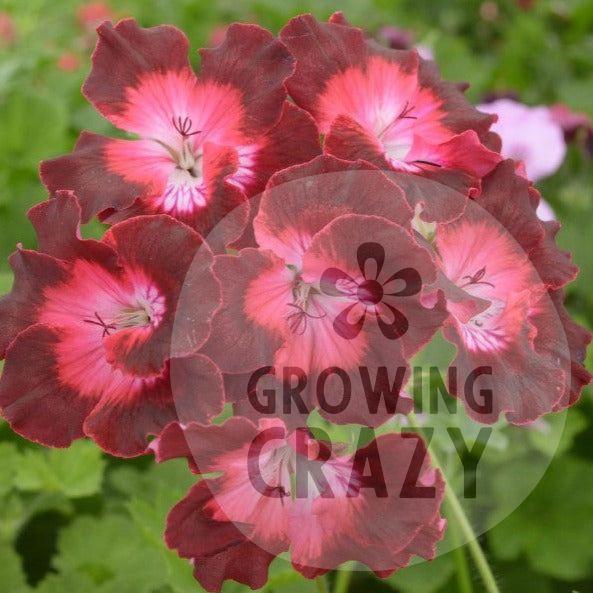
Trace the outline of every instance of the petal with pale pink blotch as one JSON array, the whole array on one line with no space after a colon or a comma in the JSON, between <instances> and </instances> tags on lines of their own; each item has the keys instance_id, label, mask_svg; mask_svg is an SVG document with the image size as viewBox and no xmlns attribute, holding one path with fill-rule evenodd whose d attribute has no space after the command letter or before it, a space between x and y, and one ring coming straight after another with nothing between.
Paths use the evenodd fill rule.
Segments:
<instances>
[{"instance_id":1,"label":"petal with pale pink blotch","mask_svg":"<svg viewBox=\"0 0 593 593\"><path fill-rule=\"evenodd\" d=\"M210 331L210 320L220 301L219 287L211 269L213 257L208 247L199 235L186 226L166 215L136 217L115 225L108 230L103 241L117 252L120 264L128 271L128 281L134 285L138 302L144 306L147 319L142 329L131 324L105 338L104 344L108 361L115 366L120 366L129 372L139 375L155 374L161 371L167 359L173 356L183 356L197 351L206 340ZM193 287L199 287L199 295L179 303L180 295L185 283ZM183 322L176 325L175 339L172 343L173 327L179 308L183 313Z\"/></svg>"},{"instance_id":2,"label":"petal with pale pink blotch","mask_svg":"<svg viewBox=\"0 0 593 593\"><path fill-rule=\"evenodd\" d=\"M164 76L168 74L189 77L190 69L188 54L189 43L185 35L177 28L166 25L145 29L139 27L133 19L126 19L119 22L114 28L110 22L103 23L98 29L99 40L93 54L93 68L83 87L84 94L102 114L116 125L120 125L122 114L128 102L127 92L138 84L142 76ZM135 132L139 130L129 129Z\"/></svg>"},{"instance_id":3,"label":"petal with pale pink blotch","mask_svg":"<svg viewBox=\"0 0 593 593\"><path fill-rule=\"evenodd\" d=\"M482 141L496 145L488 130L493 118L480 113L469 104L455 85L441 82L432 64L419 58L417 52L385 49L369 40L365 41L361 30L349 26L342 20L319 23L310 14L294 18L281 32L281 37L297 59L297 69L286 85L295 101L313 115L323 133L329 133L324 150L345 158L364 158L379 166L423 175L426 163L461 171L465 175L474 178L492 161L492 152L481 145ZM480 147L479 153L460 158L456 150L454 160L447 144L456 136L468 132L474 134ZM462 182L454 175L443 175L440 179L466 192L480 188L478 178ZM427 147L443 145L438 154L430 150L432 161L427 160ZM438 155L443 162L433 163Z\"/></svg>"},{"instance_id":4,"label":"petal with pale pink blotch","mask_svg":"<svg viewBox=\"0 0 593 593\"><path fill-rule=\"evenodd\" d=\"M76 386L69 385L61 379L62 363L57 349L64 336L63 330L40 325L31 325L19 334L6 351L6 358L0 382L0 406L3 418L9 423L14 431L28 439L47 446L68 447L74 440L84 436L83 427L84 420L96 404L100 397L98 393L89 393L81 395Z\"/></svg>"},{"instance_id":5,"label":"petal with pale pink blotch","mask_svg":"<svg viewBox=\"0 0 593 593\"><path fill-rule=\"evenodd\" d=\"M255 237L260 247L269 249L288 263L298 264L316 233L332 220L343 214L362 213L382 216L406 227L410 224L412 213L400 188L389 181L384 174L361 162L347 162L328 156L320 156L308 163L279 172L272 177L262 197L258 214L254 222Z\"/></svg>"},{"instance_id":6,"label":"petal with pale pink blotch","mask_svg":"<svg viewBox=\"0 0 593 593\"><path fill-rule=\"evenodd\" d=\"M316 498L311 507L295 505L290 524L291 554L293 566L306 577L312 578L336 568L344 562L355 560L367 565L374 572L386 575L407 565L416 553L429 559L434 557L436 544L443 536L445 522L439 514L444 494L444 481L439 471L431 468L425 444L417 434L391 434L378 437L363 449L359 449L347 462L354 471L350 479L351 492L348 497ZM382 481L376 473L369 483L361 485L356 482L358 468L354 459L357 454L374 468L382 468ZM423 491L412 496L407 491L417 487ZM416 479L412 482L410 468L417 471Z\"/></svg>"},{"instance_id":7,"label":"petal with pale pink blotch","mask_svg":"<svg viewBox=\"0 0 593 593\"><path fill-rule=\"evenodd\" d=\"M246 248L237 255L220 255L215 258L214 272L222 288L222 305L213 318L211 335L203 349L225 373L248 373L273 363L275 353L283 342L285 329L281 314L285 304L291 300L293 275L279 258L267 251Z\"/></svg>"},{"instance_id":8,"label":"petal with pale pink blotch","mask_svg":"<svg viewBox=\"0 0 593 593\"><path fill-rule=\"evenodd\" d=\"M243 117L238 130L246 137L254 136L270 129L280 119L286 94L284 86L285 80L292 74L294 67L294 59L282 42L260 26L252 24L234 23L228 27L225 41L217 47L200 50L202 61L200 78L207 83L214 82L240 91Z\"/></svg>"},{"instance_id":9,"label":"petal with pale pink blotch","mask_svg":"<svg viewBox=\"0 0 593 593\"><path fill-rule=\"evenodd\" d=\"M583 377L572 358L577 351L569 342L572 331L567 335L562 318L548 292L550 283L555 282L563 266L549 270L541 263L552 258L555 247L548 236L544 225L535 214L535 203L528 189L528 182L517 176L512 162L503 162L484 182L483 194L470 203L462 216L456 222L437 228L436 244L441 260L443 273L459 288L489 304L488 308L479 312L468 320L452 319L444 335L457 346L458 352L454 363L463 379L473 376L473 388L458 394L464 399L468 413L477 421L492 423L503 412L509 421L519 425L530 422L560 406L567 392L571 393L570 400L576 398L570 383L582 388L582 380L571 378L571 368Z\"/></svg>"},{"instance_id":10,"label":"petal with pale pink blotch","mask_svg":"<svg viewBox=\"0 0 593 593\"><path fill-rule=\"evenodd\" d=\"M102 389L100 399L84 421L84 432L106 451L115 455L128 457L145 453L150 436L158 435L168 424L179 420L185 423L191 419L207 422L221 412L223 403L222 378L218 369L208 358L199 355L182 358L172 358L161 374L140 378L113 370L109 371L114 375L113 388Z\"/></svg>"},{"instance_id":11,"label":"petal with pale pink blotch","mask_svg":"<svg viewBox=\"0 0 593 593\"><path fill-rule=\"evenodd\" d=\"M350 560L362 561L378 574L386 575L408 564L414 554L433 559L436 543L442 538L445 522L439 513L444 493L444 482L439 471L431 467L426 448L420 436L411 434L383 435L351 455L343 455L343 448L313 439L306 431L287 432L279 421L260 422L257 427L244 419L236 418L218 426L169 427L155 446L161 460L188 453L181 443L184 433L195 456L205 461L205 470L220 473L216 479L205 477L169 514L166 536L166 543L194 565L196 578L209 590L219 591L225 579L235 579L248 584L262 586L270 558L289 548L296 569L310 579ZM314 464L323 481L312 484L304 467L313 468ZM256 466L268 489L262 490L257 484L253 470ZM243 568L247 562L255 562L257 567L249 579ZM298 484L303 477L308 480L302 491ZM373 468L371 477L365 471L369 466ZM238 429L242 438L232 437Z\"/></svg>"},{"instance_id":12,"label":"petal with pale pink blotch","mask_svg":"<svg viewBox=\"0 0 593 593\"><path fill-rule=\"evenodd\" d=\"M441 326L446 315L441 302L431 310L422 304L421 294L424 286L432 284L436 277L436 268L428 251L418 245L407 230L383 218L351 214L337 218L316 235L304 256L302 278L320 291L312 300L317 318L311 318L302 334L293 333L276 358L306 370L310 380L313 402L321 396L315 379L328 368L337 367L347 375L352 397L348 406L338 412L328 414L328 405L321 405L321 412L337 422L357 422L376 427L396 411L405 411L407 397L401 390L408 372L407 359L427 343ZM340 402L343 395L345 377L340 381L325 381L323 395L326 401ZM335 287L342 286L340 295L327 289L323 282L330 270L340 270L344 277ZM377 404L378 397L395 398L396 409L388 409L386 402ZM392 393L381 392L379 384ZM361 369L365 370L366 381L362 378ZM369 398L376 403L369 408Z\"/></svg>"}]
</instances>

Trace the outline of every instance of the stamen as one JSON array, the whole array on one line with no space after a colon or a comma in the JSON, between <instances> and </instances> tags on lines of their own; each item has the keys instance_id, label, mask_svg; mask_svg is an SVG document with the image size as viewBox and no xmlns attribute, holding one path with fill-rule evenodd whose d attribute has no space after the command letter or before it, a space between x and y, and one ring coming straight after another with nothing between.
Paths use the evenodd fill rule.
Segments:
<instances>
[{"instance_id":1,"label":"stamen","mask_svg":"<svg viewBox=\"0 0 593 593\"><path fill-rule=\"evenodd\" d=\"M402 110L390 123L386 125L382 131L378 134L378 138L380 138L386 134L397 122L403 119L417 119L417 116L407 115L414 110L415 106L409 106L409 101L406 101Z\"/></svg>"},{"instance_id":2,"label":"stamen","mask_svg":"<svg viewBox=\"0 0 593 593\"><path fill-rule=\"evenodd\" d=\"M94 314L96 319L83 319L83 322L104 328L103 329L102 337L110 336L110 330L114 331L118 328L112 324L107 324L100 316L96 311Z\"/></svg>"},{"instance_id":3,"label":"stamen","mask_svg":"<svg viewBox=\"0 0 593 593\"><path fill-rule=\"evenodd\" d=\"M113 320L117 327L118 328L144 327L151 323L151 315L148 309L143 307L138 309L134 308L126 309L122 311Z\"/></svg>"},{"instance_id":4,"label":"stamen","mask_svg":"<svg viewBox=\"0 0 593 593\"><path fill-rule=\"evenodd\" d=\"M396 119L418 119L417 116L412 116L408 115L414 108L414 106L408 107L409 101L406 101L406 102L402 111L398 116Z\"/></svg>"},{"instance_id":5,"label":"stamen","mask_svg":"<svg viewBox=\"0 0 593 593\"><path fill-rule=\"evenodd\" d=\"M201 133L201 130L191 131L193 124L191 119L188 115L182 120L181 115L176 118L172 116L172 122L174 127L179 134L184 138L190 137L190 136Z\"/></svg>"},{"instance_id":6,"label":"stamen","mask_svg":"<svg viewBox=\"0 0 593 593\"><path fill-rule=\"evenodd\" d=\"M286 305L295 309L295 312L289 314L286 318L290 331L295 334L299 335L303 335L307 327L307 319L321 319L327 316L325 312L321 315L314 315L305 311L305 309L299 305L294 303L286 303Z\"/></svg>"},{"instance_id":7,"label":"stamen","mask_svg":"<svg viewBox=\"0 0 593 593\"><path fill-rule=\"evenodd\" d=\"M480 280L484 277L486 271L486 267L482 267L474 273L473 277L468 275L462 277L462 280L468 279L468 281L460 287L463 288L470 285L486 285L492 287L490 288L495 288L495 285L489 282Z\"/></svg>"},{"instance_id":8,"label":"stamen","mask_svg":"<svg viewBox=\"0 0 593 593\"><path fill-rule=\"evenodd\" d=\"M442 165L432 162L424 160L415 160L411 162L415 164L422 164L432 166L439 168L443 167L442 166Z\"/></svg>"}]
</instances>

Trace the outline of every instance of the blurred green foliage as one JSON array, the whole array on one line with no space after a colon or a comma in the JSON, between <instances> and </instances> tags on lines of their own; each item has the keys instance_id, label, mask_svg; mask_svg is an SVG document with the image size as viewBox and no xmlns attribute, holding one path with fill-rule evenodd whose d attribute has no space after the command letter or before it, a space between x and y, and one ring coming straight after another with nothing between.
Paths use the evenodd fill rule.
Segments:
<instances>
[{"instance_id":1,"label":"blurred green foliage","mask_svg":"<svg viewBox=\"0 0 593 593\"><path fill-rule=\"evenodd\" d=\"M90 442L81 442L64 451L49 451L16 437L5 425L0 425L0 590L14 593L187 593L200 590L191 575L191 567L163 546L162 535L166 511L184 494L192 480L183 463L153 464L148 458L122 462L105 457ZM561 102L593 115L593 3L589 0L537 0L527 9L529 2L458 0L437 3L432 0L223 0L113 0L111 8L117 17L133 16L145 26L172 22L188 34L194 50L209 43L215 30L233 21L255 21L276 31L293 15L309 11L323 18L340 8L352 22L373 34L384 24L412 29L417 42L431 47L446 78L472 82L468 96L477 103L487 92L513 90L528 104ZM25 211L46 196L37 176L38 161L70 150L81 129L115 133L82 98L79 88L88 70L94 35L81 25L76 14L82 3L75 0L0 0L0 12L11 16L15 40L0 42L0 293L9 290L12 280L6 259L18 242L33 247L34 239ZM593 591L593 447L593 408L588 390L578 408L569 414L565 437L549 472L525 503L482 539L504 593ZM559 173L539 185L565 225L558 238L582 269L581 277L568 290L568 303L573 315L590 328L593 324L593 252L591 240L593 213L593 169L590 158L574 145ZM460 556L454 552L409 568L382 583L366 573L355 573L351 590L445 593L456 592ZM496 487L501 501L511 494L516 477L530 470L530 459L504 440L507 453ZM305 592L315 589L280 559L274 563L266 591ZM536 432L529 435L536 449L548 454L546 437ZM224 587L227 593L246 590L234 583ZM479 579L471 571L473 590L481 592ZM86 230L87 234L100 232L99 224Z\"/></svg>"}]
</instances>

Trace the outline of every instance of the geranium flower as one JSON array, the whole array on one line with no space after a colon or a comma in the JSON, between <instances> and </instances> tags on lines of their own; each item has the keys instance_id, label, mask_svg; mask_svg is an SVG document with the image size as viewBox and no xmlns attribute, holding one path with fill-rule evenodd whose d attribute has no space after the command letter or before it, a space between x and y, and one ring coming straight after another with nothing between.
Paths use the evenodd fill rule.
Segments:
<instances>
[{"instance_id":1,"label":"geranium flower","mask_svg":"<svg viewBox=\"0 0 593 593\"><path fill-rule=\"evenodd\" d=\"M332 415L332 420L376 425L385 420L386 410L368 413L359 370L363 366L374 380L380 367L386 367L392 382L399 369L407 370L406 360L431 338L443 319L443 310L425 308L421 303L420 288L406 293L400 279L394 279L393 292L399 292L397 313L381 302L374 304L374 311L388 324L399 325L403 314L409 326L394 339L386 338L376 323L365 324L355 336L343 337L349 323L356 323L357 310L347 321L343 314L344 309L357 304L364 307L366 296L359 294L329 294L322 286L324 273L336 267L359 284L363 281L359 267L359 248L370 240L380 245L385 255L382 263L385 270L414 269L416 287L433 283L436 272L430 253L415 241L410 222L413 214L400 189L379 172L362 163L349 163L330 157L319 157L310 163L289 169L273 176L262 198L254 226L258 249L242 249L238 255L217 255L214 270L222 285L223 303L213 322L213 330L205 350L226 374L245 374L270 365L279 369L298 368L309 378L302 398L313 407L318 399L315 386L320 374L337 366L352 382L351 405L341 413ZM328 400L339 401L339 384L327 381Z\"/></svg>"},{"instance_id":2,"label":"geranium flower","mask_svg":"<svg viewBox=\"0 0 593 593\"><path fill-rule=\"evenodd\" d=\"M566 253L556 247L554 238L560 224L540 221L535 214L540 195L526 179L515 173L515 162L505 161L484 179L482 195L470 204L458 221L437 227L435 243L443 272L456 288L478 303L477 312L464 318L460 313L465 310L456 303L448 302L452 315L444 330L445 337L456 345L458 351L454 363L463 379L477 372L474 391L460 389L458 395L464 399L468 412L475 420L491 423L503 412L511 423L522 424L533 421L544 414L574 403L590 376L583 366L586 347L592 337L572 321L563 308L561 288L576 276L577 270Z\"/></svg>"},{"instance_id":3,"label":"geranium flower","mask_svg":"<svg viewBox=\"0 0 593 593\"><path fill-rule=\"evenodd\" d=\"M269 564L276 555L289 549L294 568L308 578L314 578L349 560L363 562L382 578L407 565L415 554L431 560L435 554L435 544L442 536L446 523L439 512L444 492L444 482L439 471L430 467L424 444L417 434L385 434L352 454L340 453L339 448L313 438L304 430L289 432L279 420L261 420L258 426L243 418L232 418L221 426L189 425L184 431L176 424L169 426L151 446L159 462L178 457L187 457L194 472L199 474L218 473L221 477L204 477L169 514L165 537L168 545L193 563L195 577L206 590L218 593L226 579L232 579L256 589L265 585Z\"/></svg>"},{"instance_id":4,"label":"geranium flower","mask_svg":"<svg viewBox=\"0 0 593 593\"><path fill-rule=\"evenodd\" d=\"M486 113L495 114L499 117L491 128L501 137L502 142L501 153L506 158L510 158L523 162L527 176L531 181L537 181L551 175L557 171L564 160L566 153L566 145L562 129L549 108L544 106L530 107L512 99L504 98L492 102L478 105L478 110Z\"/></svg>"},{"instance_id":5,"label":"geranium flower","mask_svg":"<svg viewBox=\"0 0 593 593\"><path fill-rule=\"evenodd\" d=\"M13 291L0 300L0 323L3 329L0 350L5 362L0 384L0 406L4 417L18 434L46 445L62 447L85 435L92 437L103 449L115 455L130 456L144 452L148 435L157 434L168 423L181 417L205 422L222 408L222 381L219 370L206 357L195 353L208 336L210 317L219 302L219 288L211 270L212 255L196 232L168 216L139 217L113 226L101 241L79 239L80 208L74 195L63 193L33 208L29 215L38 235L39 252L20 248L10 258L15 277ZM199 298L183 304L188 326L177 326L174 351L171 346L171 336L181 288L184 281L200 287ZM174 401L170 382L178 377ZM199 249L200 257L192 264Z\"/></svg>"},{"instance_id":6,"label":"geranium flower","mask_svg":"<svg viewBox=\"0 0 593 593\"><path fill-rule=\"evenodd\" d=\"M283 45L268 32L255 25L230 25L224 43L215 48L201 50L202 66L198 77L191 68L188 59L188 41L181 31L169 25L143 29L131 20L123 20L114 27L106 22L98 28L99 40L93 56L92 70L83 87L84 94L100 113L119 128L138 137L134 140L109 138L88 132L83 132L72 154L41 163L41 178L49 190L67 189L76 191L81 201L83 222L98 214L104 221L113 222L141 214L167 213L183 221L205 235L226 215L262 189L268 177L277 170L309 159L319 152L317 131L310 117L295 106L285 102L286 94L283 83L293 70L293 59ZM222 241L227 243L239 236L245 223L246 214L226 228Z\"/></svg>"},{"instance_id":7,"label":"geranium flower","mask_svg":"<svg viewBox=\"0 0 593 593\"><path fill-rule=\"evenodd\" d=\"M319 22L309 15L293 18L281 32L280 36L297 60L295 73L287 82L288 89L297 104L312 114L325 138L324 151L344 159L364 159L384 169L421 174L460 188L478 187L480 178L491 170L501 158L497 153L500 141L488 131L494 117L481 115L468 103L456 86L441 80L434 64L419 58L417 51L401 51L384 48L373 42L365 40L361 30L348 25L341 15L334 15L328 24Z\"/></svg>"}]
</instances>

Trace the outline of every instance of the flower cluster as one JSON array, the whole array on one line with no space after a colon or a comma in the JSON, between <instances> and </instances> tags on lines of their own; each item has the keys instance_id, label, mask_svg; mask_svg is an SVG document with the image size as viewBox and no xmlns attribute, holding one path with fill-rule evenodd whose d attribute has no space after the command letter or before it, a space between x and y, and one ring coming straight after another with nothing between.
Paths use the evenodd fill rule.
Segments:
<instances>
[{"instance_id":1,"label":"flower cluster","mask_svg":"<svg viewBox=\"0 0 593 593\"><path fill-rule=\"evenodd\" d=\"M502 158L500 137L490 129L497 117L474 109L463 96L463 86L442 81L434 62L422 59L416 50L382 48L336 13L326 24L306 15L293 18L276 37L257 25L232 24L219 46L202 50L199 73L189 65L187 38L173 26L142 28L132 20L102 24L83 92L95 109L129 137L111 138L84 131L72 153L42 163L40 173L50 197L28 214L39 238L37 251L20 246L10 259L15 278L12 292L0 299L1 354L5 361L0 384L1 414L20 435L45 445L63 447L86 435L112 456L154 455L158 462L181 456L201 479L169 514L165 542L193 564L196 579L209 591L219 591L227 578L261 588L273 557L289 551L295 569L310 579L355 559L383 577L408 564L414 555L431 559L447 525L440 512L445 482L418 434L387 430L350 448L308 428L308 416L316 410L327 422L375 428L413 409L413 399L403 391L410 376L410 360L440 332L457 350L452 364L461 375L479 378L479 393L449 385L474 421L490 425L501 417L518 426L574 404L591 377L582 364L590 335L570 318L564 307L564 287L578 275L569 255L554 245L559 223L538 220L539 193L526 178L521 163ZM96 217L109 226L102 240L82 239L81 225Z\"/></svg>"}]
</instances>

